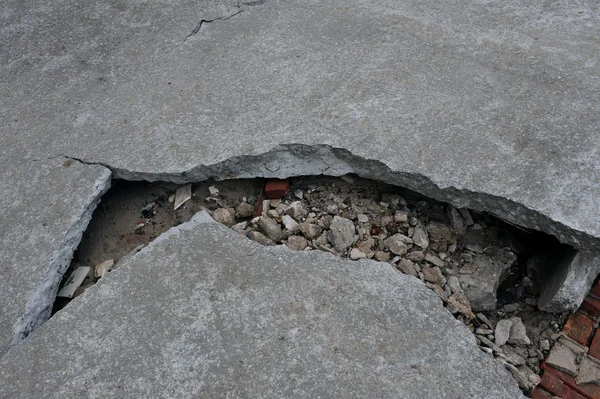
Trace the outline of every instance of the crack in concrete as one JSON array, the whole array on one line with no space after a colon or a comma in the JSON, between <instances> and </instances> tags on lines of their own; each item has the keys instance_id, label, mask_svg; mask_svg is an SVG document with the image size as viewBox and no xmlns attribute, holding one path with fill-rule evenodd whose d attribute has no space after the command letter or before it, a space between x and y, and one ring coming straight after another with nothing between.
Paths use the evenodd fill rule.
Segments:
<instances>
[{"instance_id":1,"label":"crack in concrete","mask_svg":"<svg viewBox=\"0 0 600 399\"><path fill-rule=\"evenodd\" d=\"M439 201L448 203L458 208L467 208L482 212L488 212L501 219L514 225L547 233L556 237L561 241L578 249L600 251L600 238L567 225L531 208L505 197L453 187L441 187L426 176L411 172L394 171L381 161L357 156L346 149L323 145L285 144L277 146L266 152L255 155L236 156L211 165L201 164L186 171L165 173L134 171L70 156L65 157L86 164L104 166L112 171L115 178L130 181L162 181L180 184L194 183L211 179L218 180L256 178L284 178L311 175L341 176L347 174L355 174L363 178L374 179L389 184L404 187Z\"/></svg>"},{"instance_id":2,"label":"crack in concrete","mask_svg":"<svg viewBox=\"0 0 600 399\"><path fill-rule=\"evenodd\" d=\"M244 11L241 7L239 9L232 13L231 14L216 18L212 19L201 19L188 35L187 35L181 43L182 44L186 42L189 38L197 34L200 30L204 24L206 24L211 23L216 21L227 20L239 14ZM248 4L251 5L255 5L253 4Z\"/></svg>"},{"instance_id":3,"label":"crack in concrete","mask_svg":"<svg viewBox=\"0 0 600 399\"><path fill-rule=\"evenodd\" d=\"M54 253L49 264L46 269L45 276L38 282L34 291L29 298L23 316L13 327L13 339L10 346L16 345L23 339L49 319L59 286L64 274L68 268L72 257L79 244L97 206L105 192L111 187L112 172L108 169L94 183L91 200L81 214L78 220L67 230L62 244Z\"/></svg>"}]
</instances>

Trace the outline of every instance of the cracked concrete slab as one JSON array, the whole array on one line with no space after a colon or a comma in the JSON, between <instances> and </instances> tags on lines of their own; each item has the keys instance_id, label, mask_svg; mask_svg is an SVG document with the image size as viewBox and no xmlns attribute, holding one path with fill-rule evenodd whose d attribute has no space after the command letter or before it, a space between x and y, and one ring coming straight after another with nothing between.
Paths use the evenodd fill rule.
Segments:
<instances>
[{"instance_id":1,"label":"cracked concrete slab","mask_svg":"<svg viewBox=\"0 0 600 399\"><path fill-rule=\"evenodd\" d=\"M51 4L10 2L4 6L1 37L3 44L1 98L6 129L27 143L25 153L39 154L41 142L47 150L110 166L118 176L133 179L188 181L209 176L221 178L265 175L279 177L319 172L334 175L352 172L406 186L459 207L489 210L513 223L550 232L575 247L600 248L598 165L600 82L598 4L495 2L469 1L458 6L429 1L354 0L340 4L324 1L270 1L249 3L176 1L152 4L73 3L67 0Z\"/></svg>"},{"instance_id":2,"label":"cracked concrete slab","mask_svg":"<svg viewBox=\"0 0 600 399\"><path fill-rule=\"evenodd\" d=\"M0 361L0 394L3 398L98 397L283 397L473 398L512 399L523 397L508 371L479 351L472 334L443 307L440 299L418 280L401 274L388 264L371 261L352 262L321 252L295 252L283 247L263 247L214 222L206 213L199 213L189 222L169 230L67 306L20 345L13 347Z\"/></svg>"},{"instance_id":3,"label":"cracked concrete slab","mask_svg":"<svg viewBox=\"0 0 600 399\"><path fill-rule=\"evenodd\" d=\"M12 168L2 170L0 177L0 248L0 322L0 354L4 353L11 343L15 344L44 322L50 315L59 284L69 264L73 252L79 243L82 235L101 196L110 186L111 172L104 167L85 165L63 159L18 162L16 159Z\"/></svg>"}]
</instances>

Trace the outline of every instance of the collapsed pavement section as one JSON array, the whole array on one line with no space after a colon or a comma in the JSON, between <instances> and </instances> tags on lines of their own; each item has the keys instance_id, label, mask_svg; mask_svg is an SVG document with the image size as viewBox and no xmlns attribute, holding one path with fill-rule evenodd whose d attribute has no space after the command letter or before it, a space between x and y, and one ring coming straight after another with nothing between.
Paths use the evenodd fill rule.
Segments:
<instances>
[{"instance_id":1,"label":"collapsed pavement section","mask_svg":"<svg viewBox=\"0 0 600 399\"><path fill-rule=\"evenodd\" d=\"M2 266L0 282L0 355L6 351L11 344L16 344L49 318L59 285L84 232L102 195L110 186L111 172L102 166L86 165L61 158L47 160L31 161L15 160L14 167L4 171L0 181L0 190L3 194L0 199L0 262Z\"/></svg>"},{"instance_id":2,"label":"collapsed pavement section","mask_svg":"<svg viewBox=\"0 0 600 399\"><path fill-rule=\"evenodd\" d=\"M88 290L0 359L0 395L4 398L30 398L87 396L135 398L153 396L186 397L292 397L465 398L512 399L523 397L509 373L478 350L471 333L442 306L441 301L418 280L403 275L387 264L366 260L350 262L322 252L294 252L284 247L263 247L216 223L203 211L190 221L168 231Z\"/></svg>"}]
</instances>

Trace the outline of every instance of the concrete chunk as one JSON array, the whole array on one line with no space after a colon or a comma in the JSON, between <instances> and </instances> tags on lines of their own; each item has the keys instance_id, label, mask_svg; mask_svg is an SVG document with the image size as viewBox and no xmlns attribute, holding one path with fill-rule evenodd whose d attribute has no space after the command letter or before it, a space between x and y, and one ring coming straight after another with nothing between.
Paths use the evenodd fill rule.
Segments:
<instances>
[{"instance_id":1,"label":"concrete chunk","mask_svg":"<svg viewBox=\"0 0 600 399\"><path fill-rule=\"evenodd\" d=\"M296 252L283 247L263 247L216 223L196 219L173 228L110 273L42 326L39 330L0 359L0 398L101 397L197 397L308 398L320 397L399 398L467 398L514 399L523 397L514 380L500 364L481 355L469 330L444 309L440 300L418 280L398 273L388 264L367 260L347 261L319 251Z\"/></svg>"},{"instance_id":2,"label":"concrete chunk","mask_svg":"<svg viewBox=\"0 0 600 399\"><path fill-rule=\"evenodd\" d=\"M543 282L541 286L541 294L537 304L539 308L547 312L560 312L576 310L580 306L591 287L595 279L600 272L600 256L588 252L578 251L569 251L557 262L547 264L545 269L538 267L537 271Z\"/></svg>"}]
</instances>

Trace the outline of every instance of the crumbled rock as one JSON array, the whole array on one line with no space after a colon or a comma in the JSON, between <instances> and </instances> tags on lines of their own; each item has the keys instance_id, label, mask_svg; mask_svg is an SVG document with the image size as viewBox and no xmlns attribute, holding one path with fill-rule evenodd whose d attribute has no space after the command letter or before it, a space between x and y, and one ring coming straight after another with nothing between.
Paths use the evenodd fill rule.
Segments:
<instances>
[{"instance_id":1,"label":"crumbled rock","mask_svg":"<svg viewBox=\"0 0 600 399\"><path fill-rule=\"evenodd\" d=\"M374 254L374 258L379 261L382 262L388 262L390 259L390 253L388 252L380 251L376 251Z\"/></svg>"},{"instance_id":2,"label":"crumbled rock","mask_svg":"<svg viewBox=\"0 0 600 399\"><path fill-rule=\"evenodd\" d=\"M231 227L231 229L237 233L241 234L245 234L248 226L248 222L244 221L236 224Z\"/></svg>"},{"instance_id":3,"label":"crumbled rock","mask_svg":"<svg viewBox=\"0 0 600 399\"><path fill-rule=\"evenodd\" d=\"M357 249L366 254L369 254L375 243L374 239L371 237L366 237L366 238L357 242L356 247ZM389 253L388 255L388 260L389 258Z\"/></svg>"},{"instance_id":4,"label":"crumbled rock","mask_svg":"<svg viewBox=\"0 0 600 399\"><path fill-rule=\"evenodd\" d=\"M579 373L576 379L576 384L594 384L600 387L600 361L586 354L582 356L582 357L579 369Z\"/></svg>"},{"instance_id":5,"label":"crumbled rock","mask_svg":"<svg viewBox=\"0 0 600 399\"><path fill-rule=\"evenodd\" d=\"M223 224L229 227L233 226L235 223L235 211L231 208L219 208L215 210L213 214L213 218L218 222Z\"/></svg>"},{"instance_id":6,"label":"crumbled rock","mask_svg":"<svg viewBox=\"0 0 600 399\"><path fill-rule=\"evenodd\" d=\"M406 223L408 220L408 213L404 211L396 211L394 215L394 221L398 223Z\"/></svg>"},{"instance_id":7,"label":"crumbled rock","mask_svg":"<svg viewBox=\"0 0 600 399\"><path fill-rule=\"evenodd\" d=\"M390 252L396 255L402 256L406 254L408 250L408 247L405 242L406 241L402 238L406 236L400 234L396 234L384 240L385 247L389 248Z\"/></svg>"},{"instance_id":8,"label":"crumbled rock","mask_svg":"<svg viewBox=\"0 0 600 399\"><path fill-rule=\"evenodd\" d=\"M511 320L507 319L499 321L496 326L494 334L495 336L495 341L498 346L504 345L508 340L510 336L511 329L513 324Z\"/></svg>"},{"instance_id":9,"label":"crumbled rock","mask_svg":"<svg viewBox=\"0 0 600 399\"><path fill-rule=\"evenodd\" d=\"M442 286L444 285L446 281L441 272L439 268L435 267L433 268L426 265L421 265L421 271L423 274L426 281Z\"/></svg>"},{"instance_id":10,"label":"crumbled rock","mask_svg":"<svg viewBox=\"0 0 600 399\"><path fill-rule=\"evenodd\" d=\"M326 208L326 212L331 215L336 215L338 212L338 206L334 204L330 205L329 204Z\"/></svg>"},{"instance_id":11,"label":"crumbled rock","mask_svg":"<svg viewBox=\"0 0 600 399\"><path fill-rule=\"evenodd\" d=\"M406 259L401 259L399 263L398 263L396 267L400 270L405 274L407 274L416 277L418 276L418 274L413 263L410 260Z\"/></svg>"},{"instance_id":12,"label":"crumbled rock","mask_svg":"<svg viewBox=\"0 0 600 399\"><path fill-rule=\"evenodd\" d=\"M358 222L363 223L368 223L369 221L369 217L367 215L363 214L358 214L357 217Z\"/></svg>"},{"instance_id":13,"label":"crumbled rock","mask_svg":"<svg viewBox=\"0 0 600 399\"><path fill-rule=\"evenodd\" d=\"M463 292L457 292L448 298L448 309L454 314L459 313L463 315L469 319L473 319L476 317L471 308L467 298Z\"/></svg>"},{"instance_id":14,"label":"crumbled rock","mask_svg":"<svg viewBox=\"0 0 600 399\"><path fill-rule=\"evenodd\" d=\"M300 223L299 227L302 233L307 239L312 240L316 239L318 237L322 234L322 228L315 224L311 223L303 222L305 223Z\"/></svg>"},{"instance_id":15,"label":"crumbled rock","mask_svg":"<svg viewBox=\"0 0 600 399\"><path fill-rule=\"evenodd\" d=\"M288 207L285 211L285 213L293 218L298 221L302 220L304 218L308 215L308 212L304 207L300 201L293 201Z\"/></svg>"},{"instance_id":16,"label":"crumbled rock","mask_svg":"<svg viewBox=\"0 0 600 399\"><path fill-rule=\"evenodd\" d=\"M571 348L559 341L557 341L552 349L549 354L545 361L547 365L551 366L574 377L577 376L578 368L576 360L577 356Z\"/></svg>"},{"instance_id":17,"label":"crumbled rock","mask_svg":"<svg viewBox=\"0 0 600 399\"><path fill-rule=\"evenodd\" d=\"M412 237L414 244L415 244L420 247L420 248L425 249L429 246L429 241L427 232L425 228L422 224L418 223L414 226L414 231Z\"/></svg>"},{"instance_id":18,"label":"crumbled rock","mask_svg":"<svg viewBox=\"0 0 600 399\"><path fill-rule=\"evenodd\" d=\"M95 266L94 273L95 277L98 278L103 277L106 273L111 271L115 263L113 259L109 259Z\"/></svg>"},{"instance_id":19,"label":"crumbled rock","mask_svg":"<svg viewBox=\"0 0 600 399\"><path fill-rule=\"evenodd\" d=\"M420 262L424 260L425 259L425 255L423 251L412 251L406 255L406 258L414 262Z\"/></svg>"},{"instance_id":20,"label":"crumbled rock","mask_svg":"<svg viewBox=\"0 0 600 399\"><path fill-rule=\"evenodd\" d=\"M352 248L352 249L350 252L350 258L354 260L363 259L364 259L367 257L365 253L356 248Z\"/></svg>"},{"instance_id":21,"label":"crumbled rock","mask_svg":"<svg viewBox=\"0 0 600 399\"><path fill-rule=\"evenodd\" d=\"M527 335L526 328L522 321L520 317L514 317L510 319L512 325L510 331L510 335L508 339L508 343L525 346L530 345L530 340Z\"/></svg>"},{"instance_id":22,"label":"crumbled rock","mask_svg":"<svg viewBox=\"0 0 600 399\"><path fill-rule=\"evenodd\" d=\"M465 266L461 269L458 277L465 293L469 299L473 309L478 310L490 310L495 309L497 298L496 299L498 286L504 281L508 270L516 260L515 256L511 263L501 262L497 259L482 254L474 257L473 263ZM465 268L469 266L468 274Z\"/></svg>"},{"instance_id":23,"label":"crumbled rock","mask_svg":"<svg viewBox=\"0 0 600 399\"><path fill-rule=\"evenodd\" d=\"M255 207L255 206L250 204L246 202L242 202L236 207L235 212L235 216L239 219L244 219L252 217L254 213Z\"/></svg>"},{"instance_id":24,"label":"crumbled rock","mask_svg":"<svg viewBox=\"0 0 600 399\"><path fill-rule=\"evenodd\" d=\"M447 285L453 294L454 293L459 292L463 292L462 288L460 287L460 283L457 277L455 276L449 276L447 280Z\"/></svg>"},{"instance_id":25,"label":"crumbled rock","mask_svg":"<svg viewBox=\"0 0 600 399\"><path fill-rule=\"evenodd\" d=\"M266 216L261 216L258 221L257 226L261 233L262 233L271 240L275 242L280 242L283 237L283 233L281 228L279 224L274 220Z\"/></svg>"},{"instance_id":26,"label":"crumbled rock","mask_svg":"<svg viewBox=\"0 0 600 399\"><path fill-rule=\"evenodd\" d=\"M454 230L457 233L461 235L466 233L466 224L458 210L452 206L448 206L447 213L449 219Z\"/></svg>"},{"instance_id":27,"label":"crumbled rock","mask_svg":"<svg viewBox=\"0 0 600 399\"><path fill-rule=\"evenodd\" d=\"M335 216L332 221L331 226L329 237L328 237L335 250L339 253L341 253L345 251L354 244L355 240L355 227L352 221L346 218Z\"/></svg>"},{"instance_id":28,"label":"crumbled rock","mask_svg":"<svg viewBox=\"0 0 600 399\"><path fill-rule=\"evenodd\" d=\"M271 240L267 237L259 232L255 231L250 231L246 234L247 238L248 238L262 245L272 246L277 244L275 242Z\"/></svg>"},{"instance_id":29,"label":"crumbled rock","mask_svg":"<svg viewBox=\"0 0 600 399\"><path fill-rule=\"evenodd\" d=\"M438 257L430 253L429 253L425 255L425 261L426 261L438 267L443 268L445 265L444 261L442 260Z\"/></svg>"},{"instance_id":30,"label":"crumbled rock","mask_svg":"<svg viewBox=\"0 0 600 399\"><path fill-rule=\"evenodd\" d=\"M281 220L286 230L290 231L293 234L297 233L300 229L299 225L291 216L287 215L283 215L282 217L281 215Z\"/></svg>"},{"instance_id":31,"label":"crumbled rock","mask_svg":"<svg viewBox=\"0 0 600 399\"><path fill-rule=\"evenodd\" d=\"M286 245L290 248L297 251L302 251L306 248L308 247L308 243L307 239L302 236L295 235L297 236L292 236L287 239Z\"/></svg>"}]
</instances>

